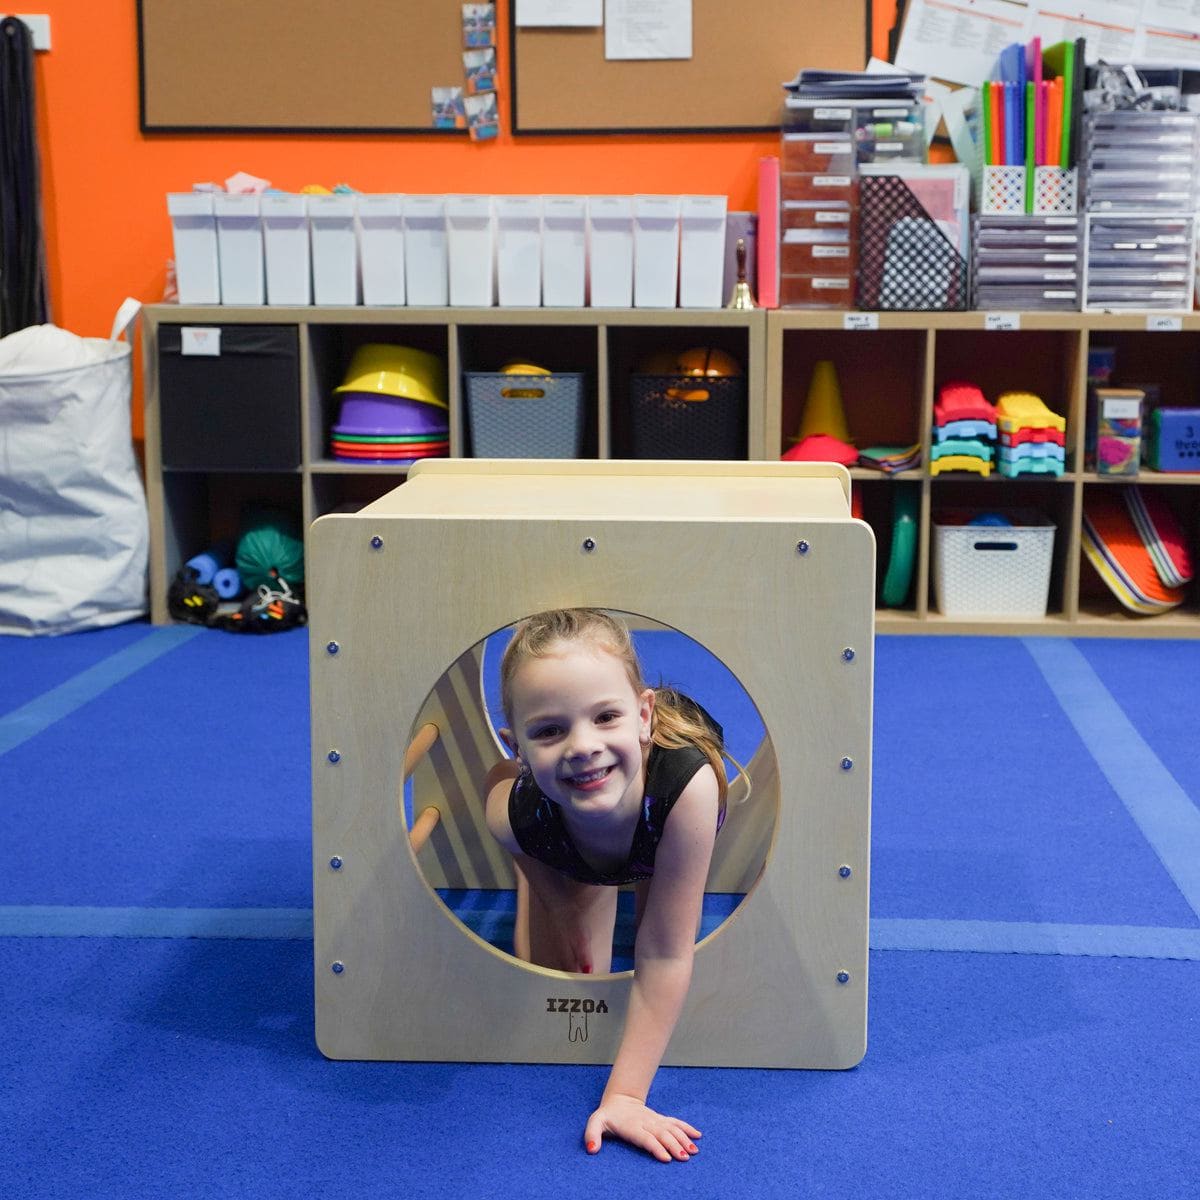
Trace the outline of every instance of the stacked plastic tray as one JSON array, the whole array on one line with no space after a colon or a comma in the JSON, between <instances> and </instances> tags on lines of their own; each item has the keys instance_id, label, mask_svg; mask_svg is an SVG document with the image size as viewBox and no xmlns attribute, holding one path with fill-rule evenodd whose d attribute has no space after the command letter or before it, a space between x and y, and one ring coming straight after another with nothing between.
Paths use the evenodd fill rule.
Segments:
<instances>
[{"instance_id":1,"label":"stacked plastic tray","mask_svg":"<svg viewBox=\"0 0 1200 1200\"><path fill-rule=\"evenodd\" d=\"M858 163L923 160L925 149L921 105L905 101L889 103L848 98L838 102L826 98L790 97L784 105L781 147L781 203L780 302L783 307L822 308L849 308L854 300L857 263L857 171Z\"/></svg>"},{"instance_id":2,"label":"stacked plastic tray","mask_svg":"<svg viewBox=\"0 0 1200 1200\"><path fill-rule=\"evenodd\" d=\"M1200 205L1200 114L1189 112L1122 112L1090 113L1085 123L1087 222L1088 247L1084 308L1089 309L1190 309L1194 282L1194 212Z\"/></svg>"},{"instance_id":3,"label":"stacked plastic tray","mask_svg":"<svg viewBox=\"0 0 1200 1200\"><path fill-rule=\"evenodd\" d=\"M976 217L973 226L972 260L974 264L973 308L998 311L1078 311L1082 301L1082 280L1084 259L1082 221L1078 216L984 215Z\"/></svg>"}]
</instances>

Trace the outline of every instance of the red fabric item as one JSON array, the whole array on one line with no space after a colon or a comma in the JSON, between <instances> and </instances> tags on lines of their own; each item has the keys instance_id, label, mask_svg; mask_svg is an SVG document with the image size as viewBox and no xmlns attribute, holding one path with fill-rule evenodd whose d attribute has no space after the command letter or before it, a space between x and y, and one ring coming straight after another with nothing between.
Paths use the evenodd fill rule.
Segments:
<instances>
[{"instance_id":1,"label":"red fabric item","mask_svg":"<svg viewBox=\"0 0 1200 1200\"><path fill-rule=\"evenodd\" d=\"M815 434L805 437L781 456L783 461L837 462L849 466L856 464L859 457L857 449L845 442L826 434Z\"/></svg>"}]
</instances>

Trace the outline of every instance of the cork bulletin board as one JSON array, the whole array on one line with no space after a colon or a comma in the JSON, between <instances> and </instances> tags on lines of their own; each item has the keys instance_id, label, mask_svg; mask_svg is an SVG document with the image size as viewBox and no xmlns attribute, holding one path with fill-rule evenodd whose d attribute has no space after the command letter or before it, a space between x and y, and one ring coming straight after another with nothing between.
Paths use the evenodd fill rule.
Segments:
<instances>
[{"instance_id":1,"label":"cork bulletin board","mask_svg":"<svg viewBox=\"0 0 1200 1200\"><path fill-rule=\"evenodd\" d=\"M778 130L783 96L781 85L803 67L862 70L870 54L871 0L753 0L739 5L726 0L693 0L693 56L690 60L609 61L604 58L604 29L517 28L510 8L510 59L513 133L521 134L752 132Z\"/></svg>"},{"instance_id":2,"label":"cork bulletin board","mask_svg":"<svg viewBox=\"0 0 1200 1200\"><path fill-rule=\"evenodd\" d=\"M141 128L145 131L386 132L466 136L466 131L432 129L431 88L463 85L462 5L444 0L138 0Z\"/></svg>"}]
</instances>

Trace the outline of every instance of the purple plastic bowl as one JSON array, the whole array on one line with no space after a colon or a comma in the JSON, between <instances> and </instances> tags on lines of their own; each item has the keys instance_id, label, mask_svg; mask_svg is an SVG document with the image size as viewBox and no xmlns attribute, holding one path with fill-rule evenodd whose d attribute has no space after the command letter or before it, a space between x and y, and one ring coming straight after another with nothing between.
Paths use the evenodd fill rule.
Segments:
<instances>
[{"instance_id":1,"label":"purple plastic bowl","mask_svg":"<svg viewBox=\"0 0 1200 1200\"><path fill-rule=\"evenodd\" d=\"M357 392L342 393L338 429L343 433L382 434L431 434L444 432L448 426L447 410L425 403L404 398Z\"/></svg>"}]
</instances>

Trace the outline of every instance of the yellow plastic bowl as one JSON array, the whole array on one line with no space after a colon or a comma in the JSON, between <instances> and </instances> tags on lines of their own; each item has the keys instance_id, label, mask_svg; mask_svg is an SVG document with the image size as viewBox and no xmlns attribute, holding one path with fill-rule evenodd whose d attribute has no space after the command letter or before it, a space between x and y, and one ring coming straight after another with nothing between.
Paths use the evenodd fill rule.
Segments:
<instances>
[{"instance_id":1,"label":"yellow plastic bowl","mask_svg":"<svg viewBox=\"0 0 1200 1200\"><path fill-rule=\"evenodd\" d=\"M350 392L390 395L447 408L447 371L444 361L437 355L407 346L391 344L366 344L356 350L342 383L333 390L335 394Z\"/></svg>"}]
</instances>

